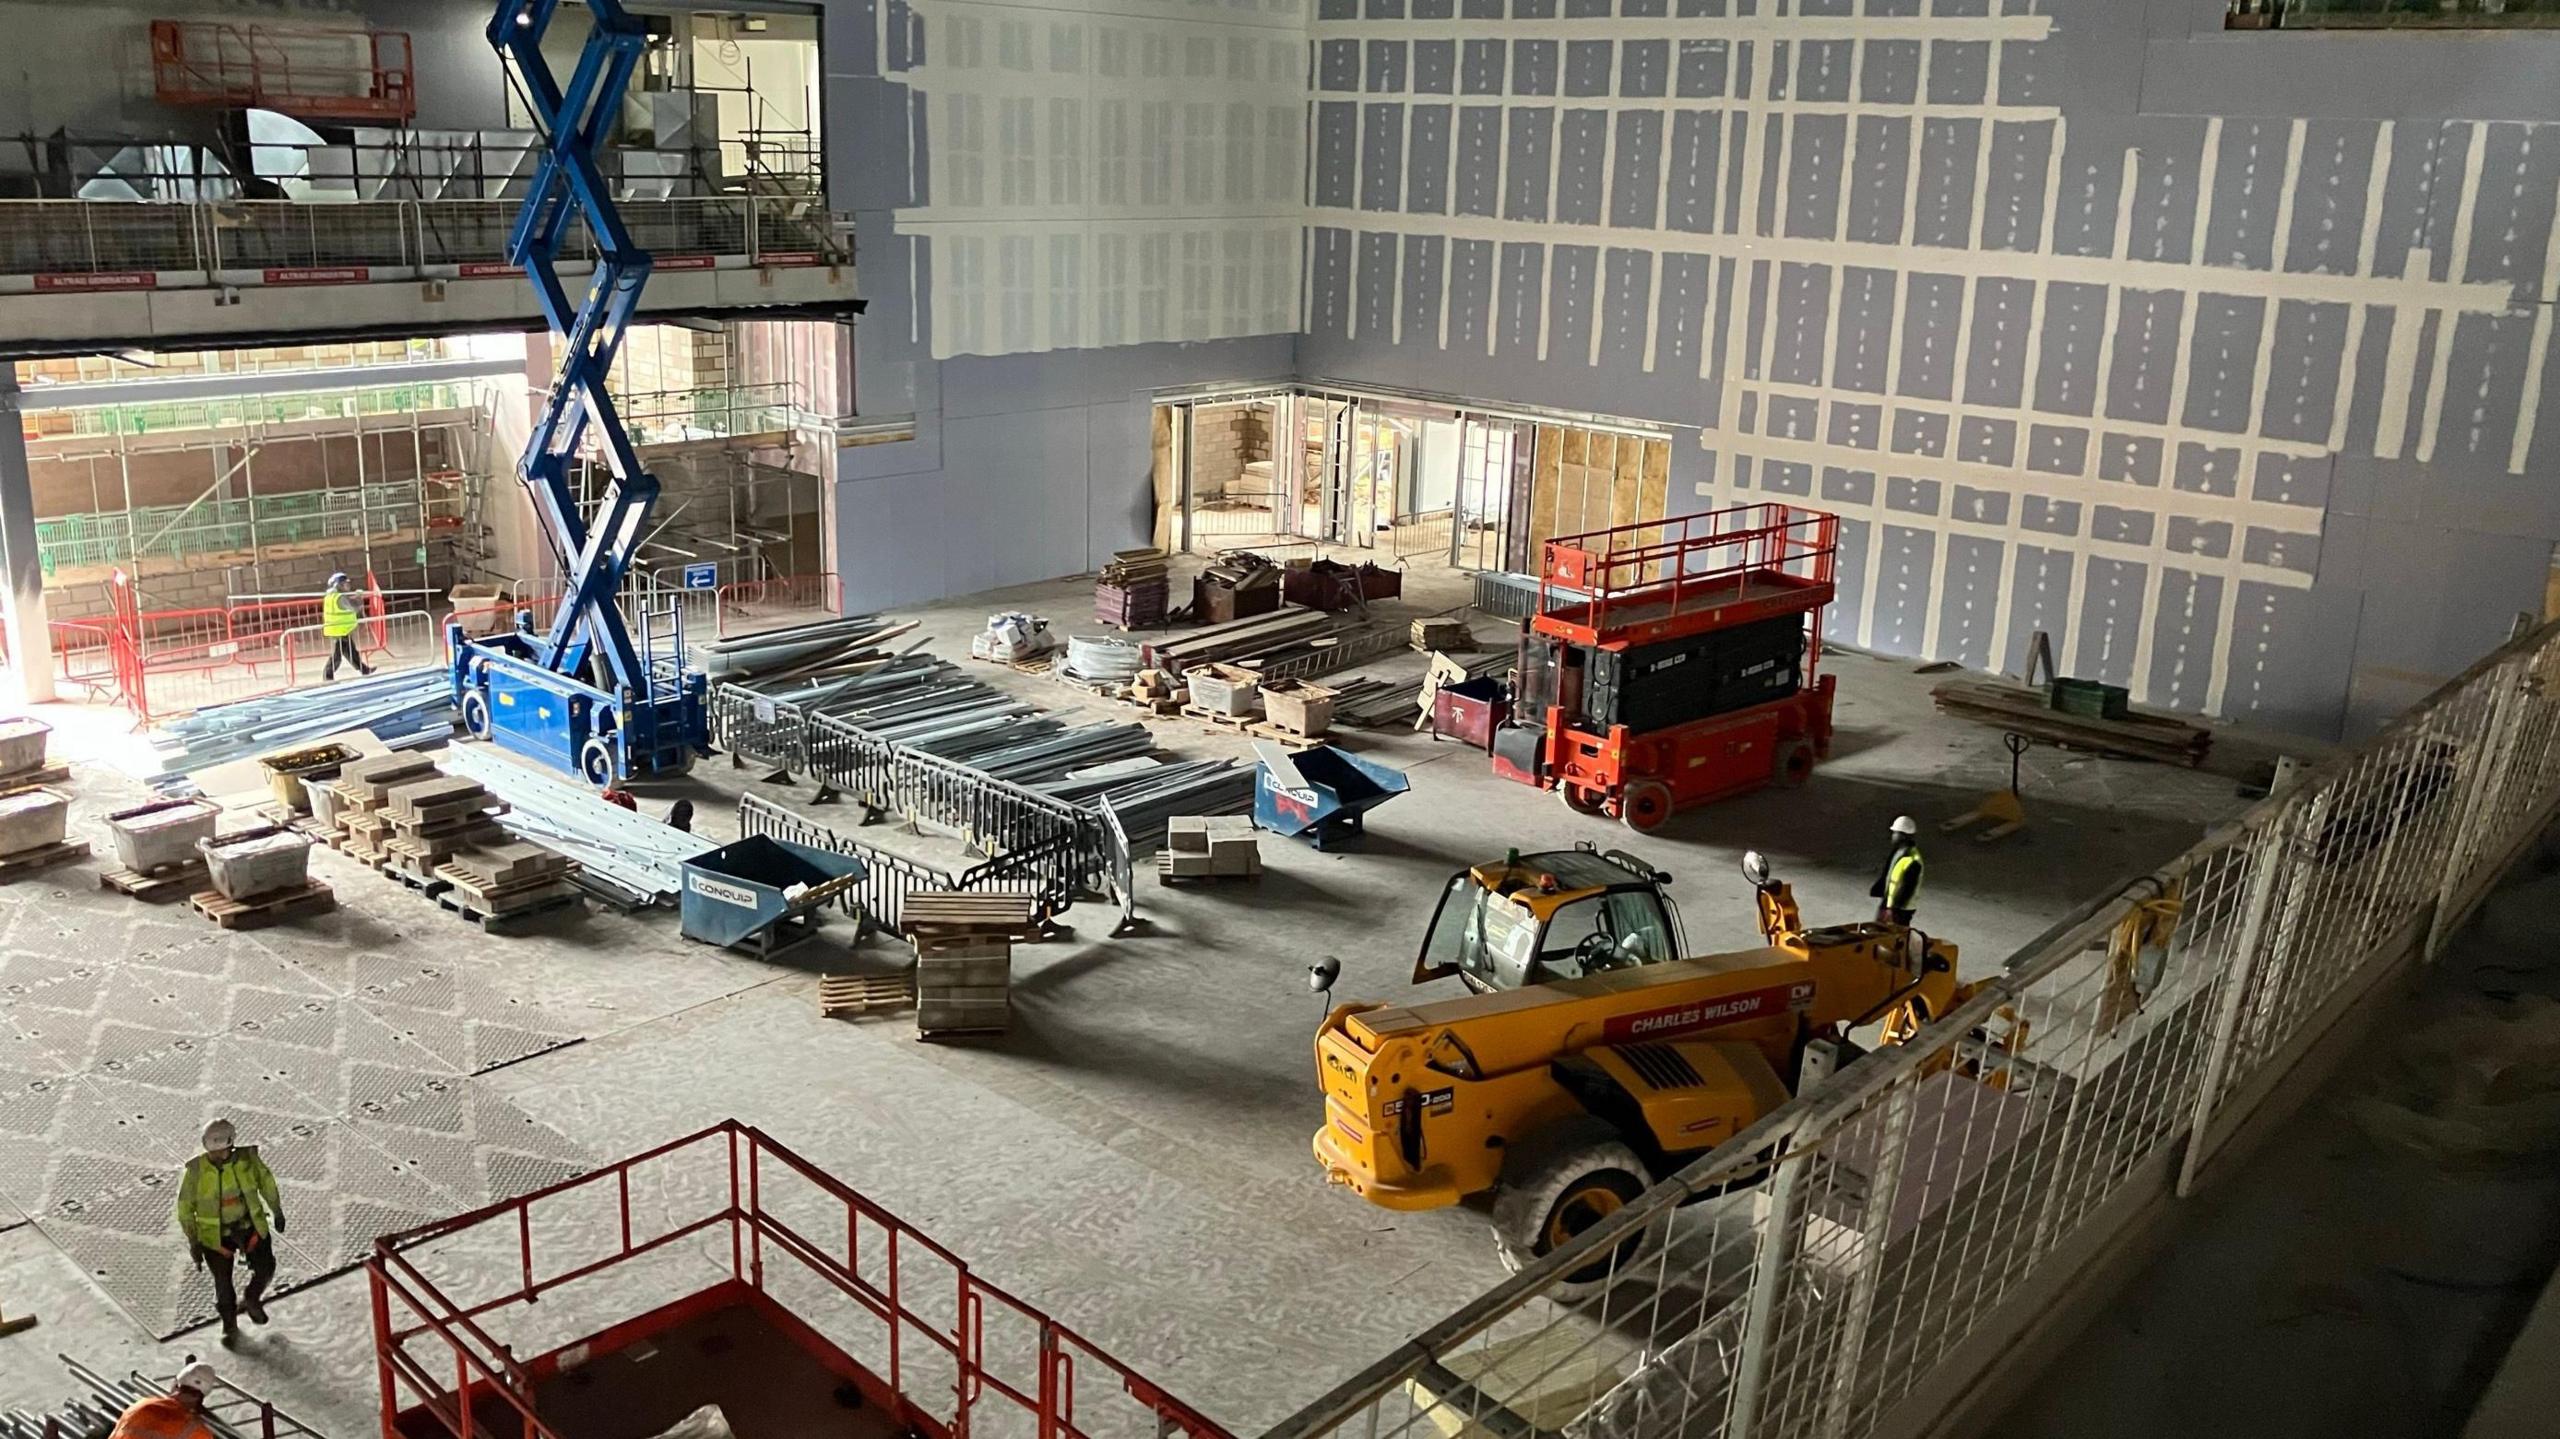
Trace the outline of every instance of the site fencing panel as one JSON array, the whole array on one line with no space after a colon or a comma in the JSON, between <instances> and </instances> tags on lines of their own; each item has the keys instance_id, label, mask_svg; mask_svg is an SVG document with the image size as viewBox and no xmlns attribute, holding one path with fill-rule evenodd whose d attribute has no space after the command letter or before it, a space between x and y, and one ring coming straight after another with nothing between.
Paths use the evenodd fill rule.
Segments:
<instances>
[{"instance_id":1,"label":"site fencing panel","mask_svg":"<svg viewBox=\"0 0 2560 1439\"><path fill-rule=\"evenodd\" d=\"M2430 948L2459 926L2560 807L2560 625L2508 644L2363 745L2286 787L2147 878L2093 903L1907 1044L1870 1055L1418 1337L1270 1432L1271 1439L1539 1433L1660 1439L1857 1439L1945 1407L2080 1266L2174 1185L2180 1191L2342 1010L2414 946ZM1605 1255L1606 1281L1588 1292L1560 1282Z\"/></svg>"}]
</instances>

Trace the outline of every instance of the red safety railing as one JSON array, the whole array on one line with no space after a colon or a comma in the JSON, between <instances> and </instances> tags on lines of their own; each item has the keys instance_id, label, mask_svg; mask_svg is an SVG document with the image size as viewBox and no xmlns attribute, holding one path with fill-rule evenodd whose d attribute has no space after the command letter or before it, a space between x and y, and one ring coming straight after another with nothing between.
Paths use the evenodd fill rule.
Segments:
<instances>
[{"instance_id":1,"label":"red safety railing","mask_svg":"<svg viewBox=\"0 0 2560 1439\"><path fill-rule=\"evenodd\" d=\"M540 1387L571 1363L588 1363L699 1313L750 1304L888 1414L891 1423L934 1436L964 1436L979 1422L1032 1423L1041 1439L1184 1435L1226 1439L1225 1430L1062 1324L977 1275L956 1255L754 1127L732 1120L585 1175L439 1223L378 1240L368 1263L384 1436L561 1438L541 1414ZM580 1309L579 1335L559 1334L530 1361L522 1335L493 1332L555 1319L560 1310L534 1301L649 1256L697 1265L687 1288L671 1287L662 1268L599 1289L653 1309L629 1314ZM570 1253L547 1267L535 1236ZM450 1294L447 1289L477 1281L489 1292ZM694 1251L670 1248L700 1236Z\"/></svg>"},{"instance_id":2,"label":"red safety railing","mask_svg":"<svg viewBox=\"0 0 2560 1439\"><path fill-rule=\"evenodd\" d=\"M1585 644L1642 643L1714 625L1736 624L1785 612L1818 609L1832 599L1838 522L1832 514L1776 503L1762 503L1555 538L1543 545L1537 610L1531 621L1538 631Z\"/></svg>"},{"instance_id":3,"label":"red safety railing","mask_svg":"<svg viewBox=\"0 0 2560 1439\"><path fill-rule=\"evenodd\" d=\"M139 726L208 705L278 692L322 677L329 648L318 598L251 602L232 606L142 610L134 582L119 571L108 584L109 613L103 620L55 622L58 679L82 684L91 695L129 710ZM368 577L357 634L359 648L370 662L411 647L425 659L429 648L405 626L395 629L386 598Z\"/></svg>"},{"instance_id":4,"label":"red safety railing","mask_svg":"<svg viewBox=\"0 0 2560 1439\"><path fill-rule=\"evenodd\" d=\"M411 40L407 33L347 27L239 24L215 20L161 19L150 24L154 95L161 103L267 109L302 118L406 122L415 118L416 96Z\"/></svg>"}]
</instances>

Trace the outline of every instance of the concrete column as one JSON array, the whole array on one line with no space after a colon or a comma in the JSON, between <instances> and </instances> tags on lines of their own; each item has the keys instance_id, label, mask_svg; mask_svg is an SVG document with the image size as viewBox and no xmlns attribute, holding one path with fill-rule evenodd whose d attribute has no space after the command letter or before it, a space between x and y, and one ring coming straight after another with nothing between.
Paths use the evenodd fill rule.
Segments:
<instances>
[{"instance_id":1,"label":"concrete column","mask_svg":"<svg viewBox=\"0 0 2560 1439\"><path fill-rule=\"evenodd\" d=\"M11 698L23 705L45 704L54 700L54 660L47 621L29 462L20 416L21 394L14 362L0 362L0 497L0 624L15 681Z\"/></svg>"}]
</instances>

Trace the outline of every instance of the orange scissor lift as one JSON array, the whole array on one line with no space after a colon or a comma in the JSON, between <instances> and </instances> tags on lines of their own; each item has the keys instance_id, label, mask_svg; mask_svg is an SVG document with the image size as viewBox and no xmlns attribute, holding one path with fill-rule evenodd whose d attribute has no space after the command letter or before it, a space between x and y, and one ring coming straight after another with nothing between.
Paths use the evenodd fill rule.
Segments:
<instances>
[{"instance_id":1,"label":"orange scissor lift","mask_svg":"<svg viewBox=\"0 0 2560 1439\"><path fill-rule=\"evenodd\" d=\"M1837 516L1784 504L1764 503L1557 538L1543 545L1537 609L1523 630L1512 742L1496 737L1497 767L1507 774L1556 789L1578 811L1609 814L1641 832L1655 829L1679 809L1772 784L1800 785L1830 749L1835 678L1820 673L1822 614L1834 596Z\"/></svg>"},{"instance_id":2,"label":"orange scissor lift","mask_svg":"<svg viewBox=\"0 0 2560 1439\"><path fill-rule=\"evenodd\" d=\"M1230 1439L1224 1430L1045 1314L977 1276L955 1255L753 1127L733 1120L590 1173L477 1211L379 1240L368 1263L384 1439L634 1439L663 1432L706 1404L719 1404L740 1439L800 1439L804 1436L1020 1435L1027 1439Z\"/></svg>"}]
</instances>

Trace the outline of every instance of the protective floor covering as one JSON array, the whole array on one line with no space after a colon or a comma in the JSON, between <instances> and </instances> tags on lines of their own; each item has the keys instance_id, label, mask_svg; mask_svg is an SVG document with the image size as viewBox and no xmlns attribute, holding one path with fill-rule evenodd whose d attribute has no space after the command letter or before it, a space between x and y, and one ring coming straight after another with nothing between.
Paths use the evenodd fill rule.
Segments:
<instances>
[{"instance_id":1,"label":"protective floor covering","mask_svg":"<svg viewBox=\"0 0 2560 1439\"><path fill-rule=\"evenodd\" d=\"M509 994L494 978L508 951L464 930L431 962L365 947L378 934L363 916L340 912L286 931L226 932L182 909L150 907L96 888L87 868L68 868L0 891L0 1135L16 1142L0 1174L0 1197L30 1218L145 1329L167 1338L213 1318L210 1281L193 1267L174 1226L175 1181L208 1119L228 1116L277 1172L289 1225L277 1241L279 1294L358 1264L376 1237L529 1191L582 1171L591 1156L469 1077L579 1040L576 1022Z\"/></svg>"}]
</instances>

